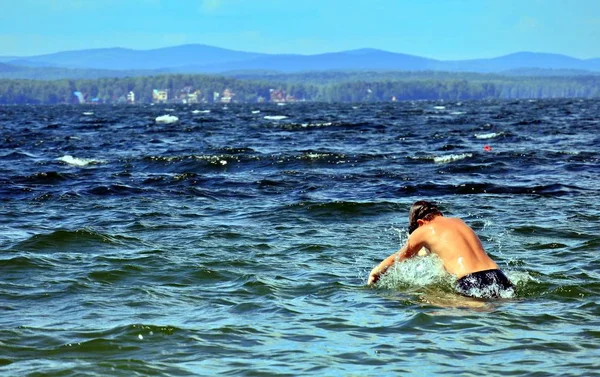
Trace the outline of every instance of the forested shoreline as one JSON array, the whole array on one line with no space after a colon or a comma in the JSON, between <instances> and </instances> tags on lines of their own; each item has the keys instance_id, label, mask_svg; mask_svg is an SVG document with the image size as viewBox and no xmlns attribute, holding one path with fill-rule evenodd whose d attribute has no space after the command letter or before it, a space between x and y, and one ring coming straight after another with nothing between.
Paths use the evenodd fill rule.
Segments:
<instances>
[{"instance_id":1,"label":"forested shoreline","mask_svg":"<svg viewBox=\"0 0 600 377\"><path fill-rule=\"evenodd\" d=\"M135 92L135 103L149 103L153 101L153 89L168 90L172 95L170 102L178 101L178 94L186 90L200 92L199 101L210 103L223 100L213 93L232 92L231 102L268 102L273 100L272 92L276 91L285 95L281 101L360 102L384 102L396 100L463 100L486 99L553 98L591 98L600 97L600 75L562 76L506 76L490 74L423 72L311 72L292 74L264 73L252 73L248 72L225 76L182 74L115 78L46 80L0 79L0 104L45 104L78 103L73 92L82 92L87 99L94 99L100 103L114 103L127 102L127 93Z\"/></svg>"}]
</instances>

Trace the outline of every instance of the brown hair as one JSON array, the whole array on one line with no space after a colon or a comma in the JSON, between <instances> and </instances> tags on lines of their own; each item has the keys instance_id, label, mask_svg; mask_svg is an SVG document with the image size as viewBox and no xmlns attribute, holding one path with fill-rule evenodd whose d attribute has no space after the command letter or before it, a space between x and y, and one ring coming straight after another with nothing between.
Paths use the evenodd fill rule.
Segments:
<instances>
[{"instance_id":1,"label":"brown hair","mask_svg":"<svg viewBox=\"0 0 600 377\"><path fill-rule=\"evenodd\" d=\"M409 214L409 235L413 232L418 228L418 224L417 220L425 220L429 221L438 216L443 216L442 212L439 209L436 205L430 202L424 201L416 201L411 207Z\"/></svg>"}]
</instances>

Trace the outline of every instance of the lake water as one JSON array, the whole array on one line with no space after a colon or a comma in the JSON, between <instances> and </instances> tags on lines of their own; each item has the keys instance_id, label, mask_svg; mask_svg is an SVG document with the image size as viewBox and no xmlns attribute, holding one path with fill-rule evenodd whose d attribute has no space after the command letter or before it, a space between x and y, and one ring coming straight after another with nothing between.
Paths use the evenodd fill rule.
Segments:
<instances>
[{"instance_id":1,"label":"lake water","mask_svg":"<svg viewBox=\"0 0 600 377\"><path fill-rule=\"evenodd\" d=\"M193 105L143 106L0 106L0 376L192 376L196 375L289 376L457 375L468 376L600 376L600 100L546 100L542 101L413 102L382 104ZM489 254L517 286L515 297L498 300L475 300L454 294L453 281L433 255L396 265L375 288L365 286L369 270L405 242L408 209L414 201L424 199L438 202L446 216L459 216L475 229ZM179 118L175 123L156 123L164 114Z\"/></svg>"}]
</instances>

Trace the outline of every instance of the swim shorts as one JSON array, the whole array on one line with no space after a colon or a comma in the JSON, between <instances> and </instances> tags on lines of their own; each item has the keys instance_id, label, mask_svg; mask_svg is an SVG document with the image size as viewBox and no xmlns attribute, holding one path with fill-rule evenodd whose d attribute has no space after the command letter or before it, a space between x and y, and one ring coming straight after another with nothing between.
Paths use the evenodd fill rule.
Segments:
<instances>
[{"instance_id":1,"label":"swim shorts","mask_svg":"<svg viewBox=\"0 0 600 377\"><path fill-rule=\"evenodd\" d=\"M509 297L514 295L514 286L501 270L497 269L491 269L468 274L457 280L456 285L456 289L458 293L467 296L481 298L488 298Z\"/></svg>"}]
</instances>

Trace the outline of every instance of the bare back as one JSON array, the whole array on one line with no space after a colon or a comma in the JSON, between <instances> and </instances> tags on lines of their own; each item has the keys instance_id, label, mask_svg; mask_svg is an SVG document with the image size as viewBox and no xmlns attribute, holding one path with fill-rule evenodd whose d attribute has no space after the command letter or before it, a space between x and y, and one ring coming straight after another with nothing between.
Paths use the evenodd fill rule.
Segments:
<instances>
[{"instance_id":1,"label":"bare back","mask_svg":"<svg viewBox=\"0 0 600 377\"><path fill-rule=\"evenodd\" d=\"M437 216L421 226L411 234L408 243L409 253L414 252L424 246L430 251L438 255L443 262L446 270L459 278L474 272L498 268L497 264L487 256L479 239L472 229L461 220L457 218L450 218L441 216Z\"/></svg>"}]
</instances>

